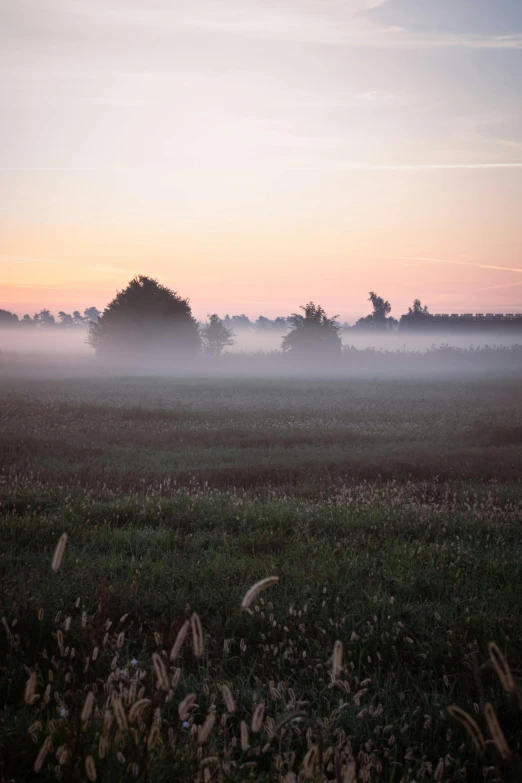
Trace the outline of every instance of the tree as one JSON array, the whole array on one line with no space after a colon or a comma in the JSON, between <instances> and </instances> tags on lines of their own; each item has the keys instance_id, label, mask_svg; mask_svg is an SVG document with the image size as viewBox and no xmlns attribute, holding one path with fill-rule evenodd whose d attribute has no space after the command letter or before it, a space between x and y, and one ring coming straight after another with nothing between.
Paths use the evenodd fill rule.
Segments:
<instances>
[{"instance_id":1,"label":"tree","mask_svg":"<svg viewBox=\"0 0 522 783\"><path fill-rule=\"evenodd\" d=\"M369 297L369 301L371 301L373 308L373 317L375 322L381 324L385 324L387 317L391 311L391 304L373 292L370 292Z\"/></svg>"},{"instance_id":2,"label":"tree","mask_svg":"<svg viewBox=\"0 0 522 783\"><path fill-rule=\"evenodd\" d=\"M408 307L408 315L417 318L422 318L429 315L429 311L427 306L422 306L420 299L415 299L413 303L413 307Z\"/></svg>"},{"instance_id":3,"label":"tree","mask_svg":"<svg viewBox=\"0 0 522 783\"><path fill-rule=\"evenodd\" d=\"M395 319L387 318L391 310L391 304L386 300L379 296L374 292L370 292L369 296L369 300L372 304L373 308L373 312L365 317L358 319L355 326L359 328L383 329L392 328L396 323Z\"/></svg>"},{"instance_id":4,"label":"tree","mask_svg":"<svg viewBox=\"0 0 522 783\"><path fill-rule=\"evenodd\" d=\"M290 332L283 337L282 342L283 351L296 355L306 356L312 354L322 355L339 353L341 349L341 339L338 334L339 328L335 320L338 316L328 317L324 309L319 305L310 302L300 308L305 315L294 313L288 320L292 328Z\"/></svg>"},{"instance_id":5,"label":"tree","mask_svg":"<svg viewBox=\"0 0 522 783\"><path fill-rule=\"evenodd\" d=\"M18 323L18 316L9 311L0 308L0 327L4 327L13 326Z\"/></svg>"},{"instance_id":6,"label":"tree","mask_svg":"<svg viewBox=\"0 0 522 783\"><path fill-rule=\"evenodd\" d=\"M217 314L212 314L208 316L209 320L201 329L201 335L205 352L210 355L215 356L219 356L225 347L233 346L234 342L233 333L229 327L227 327Z\"/></svg>"},{"instance_id":7,"label":"tree","mask_svg":"<svg viewBox=\"0 0 522 783\"><path fill-rule=\"evenodd\" d=\"M55 319L48 309L42 309L39 313L35 313L33 320L35 324L39 324L43 326L51 326L55 324Z\"/></svg>"},{"instance_id":8,"label":"tree","mask_svg":"<svg viewBox=\"0 0 522 783\"><path fill-rule=\"evenodd\" d=\"M274 319L273 324L273 328L278 331L283 331L287 328L289 321L290 320L286 317L279 316Z\"/></svg>"},{"instance_id":9,"label":"tree","mask_svg":"<svg viewBox=\"0 0 522 783\"><path fill-rule=\"evenodd\" d=\"M187 356L200 350L200 338L197 322L193 317L189 301L150 277L139 275L130 281L126 288L118 293L106 308L97 323L91 322L88 341L98 354L145 359L149 358L162 359L168 357Z\"/></svg>"},{"instance_id":10,"label":"tree","mask_svg":"<svg viewBox=\"0 0 522 783\"><path fill-rule=\"evenodd\" d=\"M84 320L93 323L97 323L101 315L101 311L95 307L89 307L84 310Z\"/></svg>"},{"instance_id":11,"label":"tree","mask_svg":"<svg viewBox=\"0 0 522 783\"><path fill-rule=\"evenodd\" d=\"M72 315L74 324L76 326L84 326L86 320L81 314L78 310L74 310Z\"/></svg>"},{"instance_id":12,"label":"tree","mask_svg":"<svg viewBox=\"0 0 522 783\"><path fill-rule=\"evenodd\" d=\"M401 329L415 329L419 327L423 327L429 323L432 317L430 314L427 306L423 306L420 299L415 299L412 306L408 308L408 312L401 317L400 323Z\"/></svg>"},{"instance_id":13,"label":"tree","mask_svg":"<svg viewBox=\"0 0 522 783\"><path fill-rule=\"evenodd\" d=\"M255 322L256 328L263 330L267 330L273 326L273 321L265 316L260 315Z\"/></svg>"},{"instance_id":14,"label":"tree","mask_svg":"<svg viewBox=\"0 0 522 783\"><path fill-rule=\"evenodd\" d=\"M60 326L68 328L74 325L73 317L69 314L64 312L65 311L61 311L58 313L60 320Z\"/></svg>"},{"instance_id":15,"label":"tree","mask_svg":"<svg viewBox=\"0 0 522 783\"><path fill-rule=\"evenodd\" d=\"M251 328L252 324L248 316L242 314L240 315L233 315L231 321L232 319L232 324L238 328Z\"/></svg>"}]
</instances>

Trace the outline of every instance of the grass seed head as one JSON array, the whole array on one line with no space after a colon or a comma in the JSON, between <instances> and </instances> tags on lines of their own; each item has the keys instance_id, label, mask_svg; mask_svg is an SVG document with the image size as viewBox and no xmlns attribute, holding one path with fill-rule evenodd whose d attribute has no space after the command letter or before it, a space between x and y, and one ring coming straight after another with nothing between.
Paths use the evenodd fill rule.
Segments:
<instances>
[{"instance_id":1,"label":"grass seed head","mask_svg":"<svg viewBox=\"0 0 522 783\"><path fill-rule=\"evenodd\" d=\"M119 697L115 696L112 701L112 709L119 729L122 731L127 729L127 719L124 707Z\"/></svg>"},{"instance_id":2,"label":"grass seed head","mask_svg":"<svg viewBox=\"0 0 522 783\"><path fill-rule=\"evenodd\" d=\"M250 748L248 726L243 719L240 724L240 735L241 749L246 752Z\"/></svg>"},{"instance_id":3,"label":"grass seed head","mask_svg":"<svg viewBox=\"0 0 522 783\"><path fill-rule=\"evenodd\" d=\"M51 567L54 572L58 571L61 565L67 542L67 534L63 533L57 543L51 563Z\"/></svg>"},{"instance_id":4,"label":"grass seed head","mask_svg":"<svg viewBox=\"0 0 522 783\"><path fill-rule=\"evenodd\" d=\"M343 649L343 645L341 641L337 640L334 645L334 649L332 659L332 680L335 681L339 678L342 668Z\"/></svg>"},{"instance_id":5,"label":"grass seed head","mask_svg":"<svg viewBox=\"0 0 522 783\"><path fill-rule=\"evenodd\" d=\"M46 758L51 749L52 745L52 737L48 736L41 747L33 767L35 773L39 773L42 768Z\"/></svg>"},{"instance_id":6,"label":"grass seed head","mask_svg":"<svg viewBox=\"0 0 522 783\"><path fill-rule=\"evenodd\" d=\"M93 757L90 755L85 758L85 767L86 773L88 780L92 783L97 780L97 774L95 764Z\"/></svg>"},{"instance_id":7,"label":"grass seed head","mask_svg":"<svg viewBox=\"0 0 522 783\"><path fill-rule=\"evenodd\" d=\"M505 657L498 646L494 642L490 642L488 648L491 661L495 669L505 691L509 693L515 693L516 689L516 685L509 665Z\"/></svg>"},{"instance_id":8,"label":"grass seed head","mask_svg":"<svg viewBox=\"0 0 522 783\"><path fill-rule=\"evenodd\" d=\"M81 713L80 719L83 724L87 723L91 716L94 704L94 695L92 691L89 691L85 699Z\"/></svg>"},{"instance_id":9,"label":"grass seed head","mask_svg":"<svg viewBox=\"0 0 522 783\"><path fill-rule=\"evenodd\" d=\"M185 697L179 705L178 710L179 716L182 721L186 721L189 716L191 709L195 706L196 702L196 694L190 693Z\"/></svg>"},{"instance_id":10,"label":"grass seed head","mask_svg":"<svg viewBox=\"0 0 522 783\"><path fill-rule=\"evenodd\" d=\"M158 686L161 690L165 691L169 691L169 683L167 670L163 661L160 655L155 652L152 656L153 665L155 674L157 679Z\"/></svg>"},{"instance_id":11,"label":"grass seed head","mask_svg":"<svg viewBox=\"0 0 522 783\"><path fill-rule=\"evenodd\" d=\"M448 713L462 724L468 733L479 753L484 753L486 749L485 741L482 732L473 718L466 712L457 706L453 705L448 708Z\"/></svg>"},{"instance_id":12,"label":"grass seed head","mask_svg":"<svg viewBox=\"0 0 522 783\"><path fill-rule=\"evenodd\" d=\"M204 636L201 621L198 614L194 612L190 620L191 626L193 650L196 657L200 657L203 655L204 647Z\"/></svg>"},{"instance_id":13,"label":"grass seed head","mask_svg":"<svg viewBox=\"0 0 522 783\"><path fill-rule=\"evenodd\" d=\"M173 661L177 658L185 641L190 625L190 623L187 619L183 624L178 632L170 653L170 660Z\"/></svg>"},{"instance_id":14,"label":"grass seed head","mask_svg":"<svg viewBox=\"0 0 522 783\"><path fill-rule=\"evenodd\" d=\"M135 722L142 714L147 707L151 704L151 700L147 698L144 698L139 700L134 703L129 711L128 716L131 723Z\"/></svg>"},{"instance_id":15,"label":"grass seed head","mask_svg":"<svg viewBox=\"0 0 522 783\"><path fill-rule=\"evenodd\" d=\"M228 685L224 684L222 687L222 692L223 698L226 708L229 713L234 713L236 710L236 704L232 694L231 690Z\"/></svg>"},{"instance_id":16,"label":"grass seed head","mask_svg":"<svg viewBox=\"0 0 522 783\"><path fill-rule=\"evenodd\" d=\"M37 676L35 671L32 671L26 683L24 696L24 700L26 704L31 705L37 700L38 696L36 693Z\"/></svg>"},{"instance_id":17,"label":"grass seed head","mask_svg":"<svg viewBox=\"0 0 522 783\"><path fill-rule=\"evenodd\" d=\"M251 725L251 729L253 733L259 733L262 729L265 711L265 706L264 702L260 702L255 708L253 713Z\"/></svg>"},{"instance_id":18,"label":"grass seed head","mask_svg":"<svg viewBox=\"0 0 522 783\"><path fill-rule=\"evenodd\" d=\"M506 740L494 709L491 703L485 703L484 712L488 728L490 735L503 759L507 759L511 756L511 752Z\"/></svg>"},{"instance_id":19,"label":"grass seed head","mask_svg":"<svg viewBox=\"0 0 522 783\"><path fill-rule=\"evenodd\" d=\"M255 583L244 595L241 605L241 609L244 611L248 609L256 597L263 591L279 582L279 576L270 576L272 577L267 577Z\"/></svg>"},{"instance_id":20,"label":"grass seed head","mask_svg":"<svg viewBox=\"0 0 522 783\"><path fill-rule=\"evenodd\" d=\"M215 712L210 712L207 717L204 723L199 727L198 732L198 743L203 744L207 741L209 737L215 722L216 718Z\"/></svg>"}]
</instances>

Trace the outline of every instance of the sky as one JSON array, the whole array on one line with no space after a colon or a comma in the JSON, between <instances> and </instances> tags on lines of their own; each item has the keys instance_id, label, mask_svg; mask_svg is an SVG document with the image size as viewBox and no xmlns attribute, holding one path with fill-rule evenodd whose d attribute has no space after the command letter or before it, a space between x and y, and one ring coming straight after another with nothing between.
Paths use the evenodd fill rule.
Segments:
<instances>
[{"instance_id":1,"label":"sky","mask_svg":"<svg viewBox=\"0 0 522 783\"><path fill-rule=\"evenodd\" d=\"M311 299L348 322L369 311L368 292L373 290L391 301L396 317L418 296L434 312L522 312L522 3L518 0L2 0L0 7L0 306L22 315L48 306L52 311L102 307L137 273L151 275L189 299L198 319L210 312L275 316L292 312Z\"/></svg>"}]
</instances>

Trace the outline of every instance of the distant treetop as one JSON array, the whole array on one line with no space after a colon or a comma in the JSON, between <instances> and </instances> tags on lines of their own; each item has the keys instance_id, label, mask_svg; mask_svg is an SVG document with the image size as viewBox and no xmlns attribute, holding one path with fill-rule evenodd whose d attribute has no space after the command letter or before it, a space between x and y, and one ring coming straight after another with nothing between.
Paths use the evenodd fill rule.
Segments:
<instances>
[{"instance_id":1,"label":"distant treetop","mask_svg":"<svg viewBox=\"0 0 522 783\"><path fill-rule=\"evenodd\" d=\"M338 332L340 328L336 322L337 314L330 319L323 308L311 302L300 308L305 315L295 313L288 319L292 328L290 332L283 337L282 344L283 351L297 356L318 355L322 356L340 352L342 345Z\"/></svg>"}]
</instances>

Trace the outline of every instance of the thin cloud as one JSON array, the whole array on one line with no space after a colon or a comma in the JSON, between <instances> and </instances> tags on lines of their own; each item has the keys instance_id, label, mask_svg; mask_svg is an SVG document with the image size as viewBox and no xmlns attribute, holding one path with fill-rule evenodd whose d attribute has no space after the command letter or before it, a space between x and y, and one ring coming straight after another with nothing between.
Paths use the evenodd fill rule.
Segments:
<instances>
[{"instance_id":1,"label":"thin cloud","mask_svg":"<svg viewBox=\"0 0 522 783\"><path fill-rule=\"evenodd\" d=\"M522 50L522 32L502 36L436 33L409 30L398 24L384 25L377 22L373 12L387 0L329 0L325 2L306 0L282 3L278 0L179 0L173 5L170 0L157 3L152 8L144 2L138 3L121 0L23 0L20 5L27 8L44 9L55 16L74 15L105 24L115 23L177 31L189 30L289 42L373 48L453 48Z\"/></svg>"},{"instance_id":2,"label":"thin cloud","mask_svg":"<svg viewBox=\"0 0 522 783\"><path fill-rule=\"evenodd\" d=\"M401 266L415 266L421 268L433 263L468 266L476 268L480 268L519 273L522 273L522 268L512 267L507 267L482 263L478 262L474 263L470 261L462 261L444 258L419 256L395 256L371 255L364 255L352 254L345 257L358 259L361 258L375 260L389 260L399 262ZM420 264L403 263L405 262L423 262Z\"/></svg>"},{"instance_id":3,"label":"thin cloud","mask_svg":"<svg viewBox=\"0 0 522 783\"><path fill-rule=\"evenodd\" d=\"M491 286L483 287L476 289L472 289L469 293L487 292L488 291L495 290L504 289L521 286L522 285L522 281L512 281L508 283L499 284Z\"/></svg>"},{"instance_id":4,"label":"thin cloud","mask_svg":"<svg viewBox=\"0 0 522 783\"><path fill-rule=\"evenodd\" d=\"M399 257L400 260L413 261L421 261L429 263L437 263L467 266L478 268L512 272L518 273L522 273L522 268L506 267L495 265L480 263L475 263L467 261L459 261L451 259L444 259L428 257Z\"/></svg>"},{"instance_id":5,"label":"thin cloud","mask_svg":"<svg viewBox=\"0 0 522 783\"><path fill-rule=\"evenodd\" d=\"M488 163L479 162L465 163L408 164L364 163L335 161L304 161L296 163L297 168L305 168L313 170L323 170L364 171L388 171L392 172L397 171L431 171L454 170L484 170L507 169L522 169L522 161L515 161Z\"/></svg>"},{"instance_id":6,"label":"thin cloud","mask_svg":"<svg viewBox=\"0 0 522 783\"><path fill-rule=\"evenodd\" d=\"M326 161L322 162L306 161L293 163L289 161L291 168L318 170L359 171L377 172L416 171L465 170L522 169L522 162L486 163L473 163L409 164L383 164L331 162ZM1 167L0 172L100 172L125 173L141 171L175 171L176 167L146 167L11 167Z\"/></svg>"}]
</instances>

